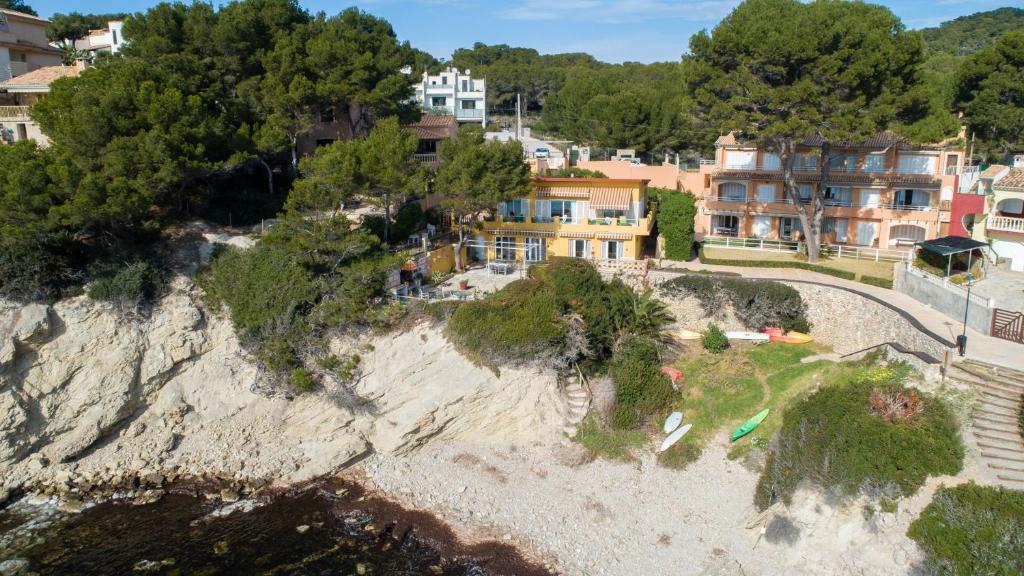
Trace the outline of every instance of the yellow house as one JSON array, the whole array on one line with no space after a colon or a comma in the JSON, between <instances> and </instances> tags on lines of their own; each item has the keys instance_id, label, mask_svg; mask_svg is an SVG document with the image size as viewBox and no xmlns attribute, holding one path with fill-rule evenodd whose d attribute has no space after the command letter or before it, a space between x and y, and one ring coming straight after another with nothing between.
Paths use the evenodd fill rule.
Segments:
<instances>
[{"instance_id":1,"label":"yellow house","mask_svg":"<svg viewBox=\"0 0 1024 576\"><path fill-rule=\"evenodd\" d=\"M539 262L555 256L568 256L596 260L639 260L643 258L646 241L651 232L655 218L654 207L647 204L647 179L570 178L534 178L530 196L502 202L494 214L483 222L472 245L470 257L479 260L506 262Z\"/></svg>"}]
</instances>

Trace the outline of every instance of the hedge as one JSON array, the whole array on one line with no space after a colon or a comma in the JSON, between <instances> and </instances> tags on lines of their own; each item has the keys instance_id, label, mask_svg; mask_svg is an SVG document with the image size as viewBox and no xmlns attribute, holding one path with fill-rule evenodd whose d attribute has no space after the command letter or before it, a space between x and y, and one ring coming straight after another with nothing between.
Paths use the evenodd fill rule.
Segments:
<instances>
[{"instance_id":1,"label":"hedge","mask_svg":"<svg viewBox=\"0 0 1024 576\"><path fill-rule=\"evenodd\" d=\"M747 267L776 268L796 268L820 273L849 280L856 280L856 273L836 269L819 265L802 262L788 261L769 261L747 260L721 259L707 257L704 253L704 248L702 244L699 250L699 258L702 263L706 264L732 266Z\"/></svg>"},{"instance_id":2,"label":"hedge","mask_svg":"<svg viewBox=\"0 0 1024 576\"><path fill-rule=\"evenodd\" d=\"M659 204L656 218L659 232L665 239L665 257L674 260L689 260L691 255L694 236L694 220L696 213L696 200L691 193L658 188Z\"/></svg>"},{"instance_id":3,"label":"hedge","mask_svg":"<svg viewBox=\"0 0 1024 576\"><path fill-rule=\"evenodd\" d=\"M668 378L659 369L660 357L656 343L646 338L633 336L629 336L624 339L610 364L609 371L616 388L615 404L611 421L613 427L619 429L631 429L642 423L645 418L668 407L671 403L675 394Z\"/></svg>"},{"instance_id":4,"label":"hedge","mask_svg":"<svg viewBox=\"0 0 1024 576\"><path fill-rule=\"evenodd\" d=\"M880 277L868 276L860 276L859 281L866 284L880 287L889 289L893 289L893 281L890 279Z\"/></svg>"},{"instance_id":5,"label":"hedge","mask_svg":"<svg viewBox=\"0 0 1024 576\"><path fill-rule=\"evenodd\" d=\"M811 327L806 315L807 307L800 294L795 288L775 281L746 279L713 275L685 274L661 284L661 289L669 294L683 294L695 296L700 302L705 315L714 316L728 299L738 320L750 330L761 330L768 327L777 327L809 333Z\"/></svg>"}]
</instances>

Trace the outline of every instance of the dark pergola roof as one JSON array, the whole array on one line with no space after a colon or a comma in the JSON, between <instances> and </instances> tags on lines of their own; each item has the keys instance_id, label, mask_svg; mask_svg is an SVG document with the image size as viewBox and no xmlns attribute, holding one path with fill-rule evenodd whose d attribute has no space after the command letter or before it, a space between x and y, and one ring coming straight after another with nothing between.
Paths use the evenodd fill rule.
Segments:
<instances>
[{"instance_id":1,"label":"dark pergola roof","mask_svg":"<svg viewBox=\"0 0 1024 576\"><path fill-rule=\"evenodd\" d=\"M944 256L972 251L976 249L989 247L987 243L974 240L969 238L956 236L948 236L931 240L917 242L916 244L928 251Z\"/></svg>"}]
</instances>

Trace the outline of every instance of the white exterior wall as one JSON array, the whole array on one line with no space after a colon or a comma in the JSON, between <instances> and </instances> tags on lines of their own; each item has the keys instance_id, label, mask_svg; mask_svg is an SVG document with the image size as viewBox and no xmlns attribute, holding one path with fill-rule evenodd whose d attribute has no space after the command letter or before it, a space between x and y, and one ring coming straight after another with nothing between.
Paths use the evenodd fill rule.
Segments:
<instances>
[{"instance_id":1,"label":"white exterior wall","mask_svg":"<svg viewBox=\"0 0 1024 576\"><path fill-rule=\"evenodd\" d=\"M421 81L416 87L415 97L424 112L441 112L455 116L459 123L470 122L485 125L487 120L486 105L486 81L482 79L473 79L469 70L459 72L456 68L449 68L436 75L423 74ZM433 105L436 98L444 98L444 105Z\"/></svg>"},{"instance_id":2,"label":"white exterior wall","mask_svg":"<svg viewBox=\"0 0 1024 576\"><path fill-rule=\"evenodd\" d=\"M992 248L998 255L1001 258L1009 259L1011 261L1010 266L1011 270L1018 272L1024 272L1024 242L1017 242L1001 239L992 239Z\"/></svg>"}]
</instances>

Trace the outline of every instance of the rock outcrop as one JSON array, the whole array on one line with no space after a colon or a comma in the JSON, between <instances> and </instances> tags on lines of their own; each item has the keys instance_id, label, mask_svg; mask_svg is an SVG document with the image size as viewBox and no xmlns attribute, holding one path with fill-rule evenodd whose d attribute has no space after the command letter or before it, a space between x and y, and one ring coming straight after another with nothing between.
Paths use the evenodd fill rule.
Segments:
<instances>
[{"instance_id":1,"label":"rock outcrop","mask_svg":"<svg viewBox=\"0 0 1024 576\"><path fill-rule=\"evenodd\" d=\"M323 392L291 398L261 394L256 386L258 370L240 345L228 320L205 310L198 302L198 290L189 279L180 275L147 319L127 319L108 306L81 296L50 305L0 305L0 501L12 490L50 486L68 489L123 482L158 488L167 477L206 476L232 480L293 482L336 471L372 452L407 453L433 438L472 438L480 442L526 443L557 438L563 420L554 375L520 369L503 371L500 377L460 356L436 328L421 324L408 332L373 338L356 345L363 349L361 375L353 389L365 401L353 406Z\"/></svg>"}]
</instances>

